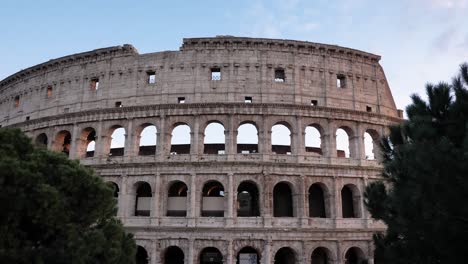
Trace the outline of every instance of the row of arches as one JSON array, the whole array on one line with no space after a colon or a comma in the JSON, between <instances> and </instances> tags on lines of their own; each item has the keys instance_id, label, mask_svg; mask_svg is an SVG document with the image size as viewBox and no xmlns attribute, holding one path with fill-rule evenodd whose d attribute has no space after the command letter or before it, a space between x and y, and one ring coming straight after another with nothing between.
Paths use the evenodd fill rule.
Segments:
<instances>
[{"instance_id":1,"label":"row of arches","mask_svg":"<svg viewBox=\"0 0 468 264\"><path fill-rule=\"evenodd\" d=\"M242 181L237 188L236 203L235 205L237 217L258 217L262 215L262 203L268 202L269 198L265 202L261 197L259 189L255 182L251 181ZM201 197L200 215L204 217L224 217L226 205L225 192L224 186L220 182L213 180L205 182L202 188ZM273 217L297 217L295 195L289 182L282 181L274 185L272 193L272 213ZM307 195L308 203L308 217L319 218L331 218L331 206L330 192L324 183L314 183L308 189ZM188 206L188 198L189 188L183 181L175 181L168 185L165 209L165 216L179 217L183 217L187 216ZM340 215L344 218L357 218L362 217L361 210L361 197L358 187L352 184L347 184L342 187L340 194L342 211ZM146 182L137 182L134 187L135 193L134 216L151 216L151 201L153 194L150 184ZM114 189L114 195L117 199L119 195L119 186L114 182L109 182Z\"/></svg>"},{"instance_id":2,"label":"row of arches","mask_svg":"<svg viewBox=\"0 0 468 264\"><path fill-rule=\"evenodd\" d=\"M226 154L226 131L224 125L217 121L211 121L205 126L203 137L203 154ZM246 154L259 152L259 134L257 126L254 122L244 122L237 127L236 146L236 152ZM271 152L275 154L293 154L291 126L285 122L278 122L271 127ZM170 134L170 154L187 154L191 153L192 130L187 123L175 123ZM158 131L155 125L150 123L144 123L137 128L135 141L138 146L138 155L155 155L158 141ZM352 129L346 126L337 127L335 132L336 142L336 156L346 158L358 156L352 141L355 137ZM126 138L125 128L119 125L109 127L108 133L109 137L104 137L103 148L111 156L123 156ZM304 134L304 152L323 155L326 142L322 142L324 130L319 124L312 124L305 127ZM78 138L77 154L78 158L93 157L95 153L97 134L95 129L91 127L86 127L81 132ZM379 135L375 129L366 129L363 135L364 150L366 159L375 159ZM55 135L52 146L53 150L69 154L72 141L72 134L66 130L62 130ZM48 145L48 136L43 132L36 137L35 142L39 145Z\"/></svg>"},{"instance_id":3,"label":"row of arches","mask_svg":"<svg viewBox=\"0 0 468 264\"><path fill-rule=\"evenodd\" d=\"M261 264L261 256L255 247L246 246L239 250L236 255L234 260L236 264ZM206 247L200 251L197 263L204 264L222 264L226 262L220 250L215 247ZM324 247L318 247L313 250L307 263L316 264L327 264L336 263L336 258L328 248ZM163 251L161 263L168 264L184 264L186 258L182 249L177 246L170 246ZM298 263L298 257L296 252L291 247L282 247L275 253L273 263L278 264L293 264ZM366 263L366 258L364 252L358 247L351 247L346 252L344 256L344 264L359 264ZM138 264L149 264L149 257L145 248L139 245L137 249L136 262Z\"/></svg>"}]
</instances>

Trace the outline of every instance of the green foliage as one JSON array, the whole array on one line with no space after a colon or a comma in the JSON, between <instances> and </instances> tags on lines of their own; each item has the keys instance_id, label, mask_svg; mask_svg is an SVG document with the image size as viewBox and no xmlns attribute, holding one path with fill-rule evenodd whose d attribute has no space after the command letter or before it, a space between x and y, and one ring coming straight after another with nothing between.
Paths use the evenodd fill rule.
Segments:
<instances>
[{"instance_id":1,"label":"green foliage","mask_svg":"<svg viewBox=\"0 0 468 264\"><path fill-rule=\"evenodd\" d=\"M388 227L386 233L374 235L376 254L385 263L397 264L402 263L465 263L468 246L468 87L468 64L463 64L460 69L460 74L452 80L452 84L442 83L435 85L428 84L426 87L428 102L416 95L412 96L412 104L407 107L408 120L401 124L390 129L390 135L382 140L383 161L385 182L370 183L365 192L365 203L374 218L382 220Z\"/></svg>"},{"instance_id":2,"label":"green foliage","mask_svg":"<svg viewBox=\"0 0 468 264\"><path fill-rule=\"evenodd\" d=\"M65 155L34 147L29 139L18 129L1 128L0 133L0 263L134 263L136 248L132 235L125 233L119 220L115 219L116 205L111 188L98 177L94 176L91 170L80 165L78 161L69 160Z\"/></svg>"}]
</instances>

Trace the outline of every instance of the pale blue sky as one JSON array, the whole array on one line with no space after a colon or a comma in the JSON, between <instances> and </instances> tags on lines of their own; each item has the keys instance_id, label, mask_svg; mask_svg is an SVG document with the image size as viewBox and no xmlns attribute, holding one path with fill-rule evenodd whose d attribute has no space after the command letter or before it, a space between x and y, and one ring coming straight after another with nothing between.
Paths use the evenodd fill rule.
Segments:
<instances>
[{"instance_id":1,"label":"pale blue sky","mask_svg":"<svg viewBox=\"0 0 468 264\"><path fill-rule=\"evenodd\" d=\"M117 0L43 1L3 0L0 5L0 59L0 80L21 69L52 59L78 52L127 43L133 44L141 53L178 49L183 37L196 37L222 35L295 39L339 45L363 50L381 55L381 60L398 107L403 108L408 104L410 93L424 93L424 83L448 79L456 73L459 63L468 60L468 0L404 0L396 1L346 0L287 0L187 1L127 1Z\"/></svg>"}]
</instances>

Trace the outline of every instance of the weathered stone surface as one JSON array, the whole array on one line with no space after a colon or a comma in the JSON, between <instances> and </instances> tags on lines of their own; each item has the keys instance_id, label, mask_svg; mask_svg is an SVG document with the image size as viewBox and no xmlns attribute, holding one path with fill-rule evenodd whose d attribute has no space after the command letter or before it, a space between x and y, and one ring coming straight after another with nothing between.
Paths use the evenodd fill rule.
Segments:
<instances>
[{"instance_id":1,"label":"weathered stone surface","mask_svg":"<svg viewBox=\"0 0 468 264\"><path fill-rule=\"evenodd\" d=\"M342 47L308 42L222 36L213 38L185 38L180 51L166 51L140 55L132 45L106 48L59 58L21 71L0 81L0 125L20 127L37 142L47 138L47 148L62 151L67 132L70 136L69 155L94 168L99 175L119 186L118 215L148 253L151 263L164 263L164 251L170 246L179 246L185 254L185 263L198 263L203 247L217 247L223 255L224 263L235 263L238 253L243 247L250 246L258 252L261 263L273 263L275 254L282 246L294 250L297 263L311 263L312 252L319 247L326 247L331 263L344 263L347 249L358 246L371 263L373 258L372 232L385 230L382 224L371 219L362 202L362 192L368 182L379 178L381 167L378 161L365 159L363 136L366 131L375 139L384 134L389 126L401 121L377 55ZM215 180L224 187L224 217L201 217L203 184ZM237 217L237 188L243 182L253 182L258 188L260 217ZM286 181L292 192L293 217L273 217L273 192L275 184ZM221 123L225 129L224 154L205 154L203 140L205 128L212 120ZM177 217L167 216L169 200L168 191L171 184L179 181L187 185L186 216ZM239 126L247 122L254 123L258 131L257 153L238 154L236 140ZM189 154L171 155L171 130L180 123L190 126L191 140ZM274 154L271 143L271 127L278 123L286 125L291 131L290 155ZM309 217L309 186L319 182L324 193L326 218ZM135 216L136 189L143 181L151 185L150 217ZM344 186L352 186L357 218L342 218L341 191ZM140 133L149 123L157 127L157 148L147 148L144 157L139 149ZM126 129L126 141L122 156L109 156L111 134L118 126ZM310 125L316 127L321 135L321 152L307 152L305 146L305 128ZM335 131L343 127L350 137L350 159L337 156ZM93 157L87 157L86 148L90 131L95 131L96 148ZM221 80L212 80L211 69L220 69ZM246 97L251 97L252 103L244 103ZM154 74L155 83L150 83L149 78ZM336 87L339 78L343 87ZM97 79L99 87L92 87ZM178 103L183 96L185 103Z\"/></svg>"}]
</instances>

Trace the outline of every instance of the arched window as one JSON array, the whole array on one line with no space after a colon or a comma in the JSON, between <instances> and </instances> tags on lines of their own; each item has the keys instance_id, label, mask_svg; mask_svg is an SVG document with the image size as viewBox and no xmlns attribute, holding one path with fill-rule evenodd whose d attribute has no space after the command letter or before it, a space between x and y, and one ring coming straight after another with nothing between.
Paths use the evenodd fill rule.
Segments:
<instances>
[{"instance_id":1,"label":"arched window","mask_svg":"<svg viewBox=\"0 0 468 264\"><path fill-rule=\"evenodd\" d=\"M164 259L164 264L184 264L184 253L179 247L175 246L170 246L165 250Z\"/></svg>"},{"instance_id":2,"label":"arched window","mask_svg":"<svg viewBox=\"0 0 468 264\"><path fill-rule=\"evenodd\" d=\"M343 187L341 191L342 207L342 217L345 218L359 218L360 216L360 210L359 212L360 204L360 200L361 198L358 190L356 186L351 184L348 184Z\"/></svg>"},{"instance_id":3,"label":"arched window","mask_svg":"<svg viewBox=\"0 0 468 264\"><path fill-rule=\"evenodd\" d=\"M317 247L312 253L311 260L311 264L330 264L331 262L331 260L329 250L323 247Z\"/></svg>"},{"instance_id":4,"label":"arched window","mask_svg":"<svg viewBox=\"0 0 468 264\"><path fill-rule=\"evenodd\" d=\"M254 248L250 247L243 247L239 252L237 256L237 260L236 264L245 264L243 263L250 264L260 264L260 260L258 252Z\"/></svg>"},{"instance_id":5,"label":"arched window","mask_svg":"<svg viewBox=\"0 0 468 264\"><path fill-rule=\"evenodd\" d=\"M271 130L272 131L271 136L272 152L275 154L286 154L290 155L291 153L291 131L286 125L279 123L273 126Z\"/></svg>"},{"instance_id":6,"label":"arched window","mask_svg":"<svg viewBox=\"0 0 468 264\"><path fill-rule=\"evenodd\" d=\"M118 198L119 193L119 189L118 185L114 182L107 182L108 185L112 188L113 192L113 196L114 198Z\"/></svg>"},{"instance_id":7,"label":"arched window","mask_svg":"<svg viewBox=\"0 0 468 264\"><path fill-rule=\"evenodd\" d=\"M111 135L110 152L110 156L123 156L124 154L125 140L125 129L122 127L117 127L119 126L115 127Z\"/></svg>"},{"instance_id":8,"label":"arched window","mask_svg":"<svg viewBox=\"0 0 468 264\"><path fill-rule=\"evenodd\" d=\"M47 148L48 142L48 138L46 134L44 133L39 134L36 138L35 143L38 146Z\"/></svg>"},{"instance_id":9,"label":"arched window","mask_svg":"<svg viewBox=\"0 0 468 264\"><path fill-rule=\"evenodd\" d=\"M172 132L171 143L171 148L170 153L174 155L175 154L190 154L191 135L190 134L191 131L189 126L185 124L179 124L174 128Z\"/></svg>"},{"instance_id":10,"label":"arched window","mask_svg":"<svg viewBox=\"0 0 468 264\"><path fill-rule=\"evenodd\" d=\"M379 137L378 133L374 130L368 129L364 134L364 138L365 158L368 160L372 160L376 159L376 155L378 152L379 148L378 143Z\"/></svg>"},{"instance_id":11,"label":"arched window","mask_svg":"<svg viewBox=\"0 0 468 264\"><path fill-rule=\"evenodd\" d=\"M152 194L151 187L148 183L144 182L141 182L137 184L136 194L135 211L135 216L150 216L151 200Z\"/></svg>"},{"instance_id":12,"label":"arched window","mask_svg":"<svg viewBox=\"0 0 468 264\"><path fill-rule=\"evenodd\" d=\"M249 217L260 216L259 195L258 189L256 185L252 182L244 181L239 186L237 190L237 217Z\"/></svg>"},{"instance_id":13,"label":"arched window","mask_svg":"<svg viewBox=\"0 0 468 264\"><path fill-rule=\"evenodd\" d=\"M217 248L211 247L207 247L202 250L200 254L200 264L223 264L223 257L221 253Z\"/></svg>"},{"instance_id":14,"label":"arched window","mask_svg":"<svg viewBox=\"0 0 468 264\"><path fill-rule=\"evenodd\" d=\"M306 152L320 154L318 155L323 155L323 153L321 145L321 135L319 130L315 125L311 125L306 127L305 132L305 148Z\"/></svg>"},{"instance_id":15,"label":"arched window","mask_svg":"<svg viewBox=\"0 0 468 264\"><path fill-rule=\"evenodd\" d=\"M69 156L70 149L71 145L71 135L69 131L63 130L64 131L60 131L56 136L53 148L55 152L56 151L61 152Z\"/></svg>"},{"instance_id":16,"label":"arched window","mask_svg":"<svg viewBox=\"0 0 468 264\"><path fill-rule=\"evenodd\" d=\"M78 149L78 156L82 158L89 157L94 157L95 151L96 132L94 128L90 127L87 127L81 132L79 144Z\"/></svg>"},{"instance_id":17,"label":"arched window","mask_svg":"<svg viewBox=\"0 0 468 264\"><path fill-rule=\"evenodd\" d=\"M168 191L168 199L167 212L167 216L178 216L183 217L187 215L187 193L188 189L186 184L180 181L178 181L171 184Z\"/></svg>"},{"instance_id":18,"label":"arched window","mask_svg":"<svg viewBox=\"0 0 468 264\"><path fill-rule=\"evenodd\" d=\"M149 124L145 124L143 129L140 134L139 143L139 155L155 155L156 152L157 132L156 126Z\"/></svg>"},{"instance_id":19,"label":"arched window","mask_svg":"<svg viewBox=\"0 0 468 264\"><path fill-rule=\"evenodd\" d=\"M215 122L214 122L207 124L209 125L205 128L204 137L204 154L225 154L225 129L223 125L219 123Z\"/></svg>"},{"instance_id":20,"label":"arched window","mask_svg":"<svg viewBox=\"0 0 468 264\"><path fill-rule=\"evenodd\" d=\"M294 252L291 248L287 247L282 247L284 248L280 248L275 255L274 259L274 263L277 264L295 264L296 262L296 257Z\"/></svg>"},{"instance_id":21,"label":"arched window","mask_svg":"<svg viewBox=\"0 0 468 264\"><path fill-rule=\"evenodd\" d=\"M319 183L315 183L310 186L309 191L309 215L310 217L314 217L325 218L326 216L325 195L322 187Z\"/></svg>"},{"instance_id":22,"label":"arched window","mask_svg":"<svg viewBox=\"0 0 468 264\"><path fill-rule=\"evenodd\" d=\"M237 140L237 153L247 154L252 153L258 153L258 130L256 126L252 123L244 123L238 127Z\"/></svg>"},{"instance_id":23,"label":"arched window","mask_svg":"<svg viewBox=\"0 0 468 264\"><path fill-rule=\"evenodd\" d=\"M148 258L148 254L145 248L141 246L137 246L136 259L136 264L147 264L149 263Z\"/></svg>"},{"instance_id":24,"label":"arched window","mask_svg":"<svg viewBox=\"0 0 468 264\"><path fill-rule=\"evenodd\" d=\"M284 182L279 182L281 183L276 184L273 190L273 213L274 217L293 217L293 198L291 189L288 183Z\"/></svg>"},{"instance_id":25,"label":"arched window","mask_svg":"<svg viewBox=\"0 0 468 264\"><path fill-rule=\"evenodd\" d=\"M346 128L338 128L336 132L336 141L337 157L344 158L349 158L350 156L350 146L349 135Z\"/></svg>"},{"instance_id":26,"label":"arched window","mask_svg":"<svg viewBox=\"0 0 468 264\"><path fill-rule=\"evenodd\" d=\"M350 247L352 248L348 249L345 255L345 264L359 264L363 263L364 260L365 262L365 256L363 252L360 248L356 247Z\"/></svg>"},{"instance_id":27,"label":"arched window","mask_svg":"<svg viewBox=\"0 0 468 264\"><path fill-rule=\"evenodd\" d=\"M224 217L224 187L219 182L215 181L209 181L203 186L202 195L203 195L202 200L202 216L220 217Z\"/></svg>"}]
</instances>

